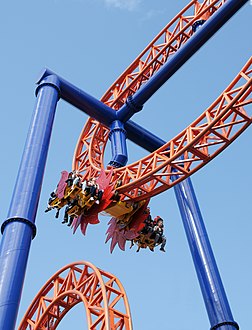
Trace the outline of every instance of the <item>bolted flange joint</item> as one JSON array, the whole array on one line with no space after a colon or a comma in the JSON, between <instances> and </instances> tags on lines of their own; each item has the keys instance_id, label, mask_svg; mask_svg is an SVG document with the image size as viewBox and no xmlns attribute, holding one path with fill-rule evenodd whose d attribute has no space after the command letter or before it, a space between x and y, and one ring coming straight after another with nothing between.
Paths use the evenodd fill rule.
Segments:
<instances>
[{"instance_id":1,"label":"bolted flange joint","mask_svg":"<svg viewBox=\"0 0 252 330\"><path fill-rule=\"evenodd\" d=\"M230 325L234 327L235 329L239 330L239 326L236 322L232 321L225 321L227 322L223 322L216 325L211 328L210 330L215 330L221 327L221 326Z\"/></svg>"},{"instance_id":2,"label":"bolted flange joint","mask_svg":"<svg viewBox=\"0 0 252 330\"><path fill-rule=\"evenodd\" d=\"M137 104L133 97L130 95L127 99L124 106L121 109L116 112L117 116L117 119L124 123L128 121L134 114L142 110L143 109L143 105Z\"/></svg>"},{"instance_id":3,"label":"bolted flange joint","mask_svg":"<svg viewBox=\"0 0 252 330\"><path fill-rule=\"evenodd\" d=\"M27 224L32 230L32 239L34 239L36 235L36 225L34 223L27 219L18 217L12 217L14 218L9 218L4 221L1 227L1 233L3 234L4 231L6 226L10 223L15 222L21 222Z\"/></svg>"}]
</instances>

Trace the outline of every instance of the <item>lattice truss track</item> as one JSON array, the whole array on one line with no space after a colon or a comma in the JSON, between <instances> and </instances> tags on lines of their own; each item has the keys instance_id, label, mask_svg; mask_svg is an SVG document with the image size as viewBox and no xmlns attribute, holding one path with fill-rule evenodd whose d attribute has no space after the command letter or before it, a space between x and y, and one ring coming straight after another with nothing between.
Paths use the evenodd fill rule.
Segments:
<instances>
[{"instance_id":1,"label":"lattice truss track","mask_svg":"<svg viewBox=\"0 0 252 330\"><path fill-rule=\"evenodd\" d=\"M132 198L138 200L151 197L171 187L195 172L212 159L225 148L251 124L251 117L248 110L251 101L251 58L234 80L209 108L187 128L159 149L139 161L119 169L114 169L113 180L122 179L123 185L117 189L122 194L124 199ZM206 20L223 5L226 1L203 1L200 5L199 1L191 1L156 37L108 90L100 100L117 111L126 101L127 97L134 94L167 60L173 54L184 44L189 40L193 33L192 27L195 22L202 19ZM103 159L109 131L107 127L90 118L84 127L76 147L73 163L73 167L83 173L84 179L98 175L103 166ZM176 170L176 178L173 176Z\"/></svg>"},{"instance_id":2,"label":"lattice truss track","mask_svg":"<svg viewBox=\"0 0 252 330\"><path fill-rule=\"evenodd\" d=\"M61 269L49 280L40 291L31 304L22 321L18 329L21 330L50 330L56 329L60 322L70 309L74 307L77 303L82 303L86 311L86 315L88 326L88 330L132 330L132 325L129 306L125 292L119 280L111 274L97 268L93 265L87 262L77 262L69 265Z\"/></svg>"}]
</instances>

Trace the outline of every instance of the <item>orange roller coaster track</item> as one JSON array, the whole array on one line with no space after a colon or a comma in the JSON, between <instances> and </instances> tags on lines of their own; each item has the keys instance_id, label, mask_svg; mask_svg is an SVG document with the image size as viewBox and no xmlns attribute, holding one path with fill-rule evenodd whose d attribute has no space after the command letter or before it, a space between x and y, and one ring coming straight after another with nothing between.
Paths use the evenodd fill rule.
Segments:
<instances>
[{"instance_id":1,"label":"orange roller coaster track","mask_svg":"<svg viewBox=\"0 0 252 330\"><path fill-rule=\"evenodd\" d=\"M127 299L126 294L121 283L115 276L100 269L88 262L77 262L68 265L61 269L49 279L34 299L27 311L17 330L56 329L63 317L77 304L82 302L86 311L86 316L88 324L88 330L132 330L132 325L129 305Z\"/></svg>"},{"instance_id":2,"label":"orange roller coaster track","mask_svg":"<svg viewBox=\"0 0 252 330\"><path fill-rule=\"evenodd\" d=\"M202 19L206 20L223 5L227 1L210 0L206 0L201 4L197 1L193 0L177 15L170 21L132 63L110 87L100 100L117 111L125 103L128 96L132 95L158 71L161 67L168 59L172 55L184 44L188 41L193 34L192 26L197 21ZM103 161L102 157L109 132L107 128L90 117L83 129L76 147L73 163L73 168L86 172L87 176L94 176L103 165Z\"/></svg>"},{"instance_id":3,"label":"orange roller coaster track","mask_svg":"<svg viewBox=\"0 0 252 330\"><path fill-rule=\"evenodd\" d=\"M192 27L195 22L202 19L206 20L223 5L227 1L212 0L210 1L206 0L201 4L197 1L193 0L184 9L173 18L142 52L111 86L103 96L101 100L109 106L117 110L126 102L128 96L132 95L159 70L162 65L168 60L169 56L175 54L178 49L189 40L193 33Z\"/></svg>"},{"instance_id":4,"label":"orange roller coaster track","mask_svg":"<svg viewBox=\"0 0 252 330\"><path fill-rule=\"evenodd\" d=\"M148 198L160 193L188 177L210 161L223 150L243 132L251 123L252 119L251 115L247 111L252 102L252 57L250 59L232 82L216 100L189 126L174 138L155 151L144 158L134 163L122 168L114 169L114 181L121 179L124 184L116 189L127 198L139 200ZM84 140L88 149L90 158L86 159L86 162L79 161L81 155L76 155L74 165L81 171L86 171L85 176L93 176L97 174L102 166L102 151L105 147L107 140L108 130L103 126L102 127L96 126L96 122L89 118L86 128L89 128L89 133ZM174 173L171 169L176 169L176 180L170 180ZM95 137L96 142L92 141ZM94 153L96 157L92 157ZM90 141L89 146L87 141Z\"/></svg>"},{"instance_id":5,"label":"orange roller coaster track","mask_svg":"<svg viewBox=\"0 0 252 330\"><path fill-rule=\"evenodd\" d=\"M187 128L170 141L146 157L132 164L113 171L113 181L122 180L122 185L116 190L123 195L122 199L129 199L142 200L153 196L173 186L195 172L213 158L224 149L250 125L251 117L245 110L251 102L251 58L234 80L209 108ZM128 96L132 95L158 71L167 60L173 54L184 44L188 41L193 34L193 24L201 19L206 20L222 6L226 1L209 0L202 3L194 0L189 3L153 40L107 91L100 100L117 111L125 103ZM77 144L73 161L73 167L83 173L84 179L97 176L103 167L103 157L109 133L109 129L92 118L88 118ZM176 179L170 179L176 170Z\"/></svg>"}]
</instances>

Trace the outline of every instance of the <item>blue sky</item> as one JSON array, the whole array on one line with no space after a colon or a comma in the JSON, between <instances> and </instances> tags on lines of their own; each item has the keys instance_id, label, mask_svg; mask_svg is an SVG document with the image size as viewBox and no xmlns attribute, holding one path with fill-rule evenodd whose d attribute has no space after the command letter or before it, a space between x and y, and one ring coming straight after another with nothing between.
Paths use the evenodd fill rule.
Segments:
<instances>
[{"instance_id":1,"label":"blue sky","mask_svg":"<svg viewBox=\"0 0 252 330\"><path fill-rule=\"evenodd\" d=\"M175 1L155 0L54 0L32 1L25 0L20 2L6 1L2 4L0 25L1 49L0 103L1 107L1 172L0 207L1 220L6 217L35 100L35 82L42 68L48 67L69 81L98 98L102 95L118 76L165 25L187 4L187 0ZM71 262L79 260L87 260L99 267L116 275L125 287L131 307L134 329L152 330L162 328L178 330L210 329L209 324L176 202L172 189L152 199L151 204L152 215L161 215L165 220L167 241L167 253L143 251L137 254L133 249L123 252L117 249L110 255L108 245L104 244L108 218L104 217L98 226L89 227L86 238L79 231L75 235L50 213L44 213L48 196L57 182L61 170L71 168L72 157L78 137L87 118L84 114L60 100L54 126L36 223L38 234L32 243L18 319L18 323L33 298L42 286L58 269ZM243 330L250 330L251 298L252 293L251 236L252 229L251 214L251 192L252 178L250 170L252 161L251 148L251 129L249 128L223 153L193 176L192 180L234 317ZM134 120L167 141L187 126L211 104L235 76L251 55L252 6L248 3L199 51L161 88L145 106L143 111L135 116ZM77 306L62 322L58 329L85 329L85 318L83 309ZM146 153L129 142L130 161Z\"/></svg>"}]
</instances>

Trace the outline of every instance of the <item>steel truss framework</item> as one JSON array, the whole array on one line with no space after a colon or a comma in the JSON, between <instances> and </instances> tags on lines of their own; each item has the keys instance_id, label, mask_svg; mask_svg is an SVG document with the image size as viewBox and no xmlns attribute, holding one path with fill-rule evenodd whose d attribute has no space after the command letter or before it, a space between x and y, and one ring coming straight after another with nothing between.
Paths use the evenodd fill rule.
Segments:
<instances>
[{"instance_id":1,"label":"steel truss framework","mask_svg":"<svg viewBox=\"0 0 252 330\"><path fill-rule=\"evenodd\" d=\"M224 149L250 125L252 117L246 110L251 102L251 58L234 80L209 108L189 126L174 138L146 157L130 165L114 170L113 181L120 179L124 182L118 190L124 197L139 200L151 197L168 189L189 176L206 164ZM192 25L202 19L206 20L223 5L225 1L215 1L205 1L201 4L197 1L191 1L156 37L108 90L100 100L117 111L126 101L127 97L134 94L167 60L172 55L193 35ZM103 157L109 134L109 129L92 118L89 118L81 134L76 148L72 167L82 172L85 178L97 176L103 166ZM170 179L176 170L176 180Z\"/></svg>"},{"instance_id":2,"label":"steel truss framework","mask_svg":"<svg viewBox=\"0 0 252 330\"><path fill-rule=\"evenodd\" d=\"M86 312L86 316L89 330L95 329L96 330L132 330L132 325L129 305L127 299L123 286L115 276L96 267L88 262L78 262L67 265L51 277L36 296L27 311L18 329L23 330L27 329L32 330L41 329L45 330L49 329L51 330L56 329L62 319L70 309L79 303L83 303Z\"/></svg>"}]
</instances>

